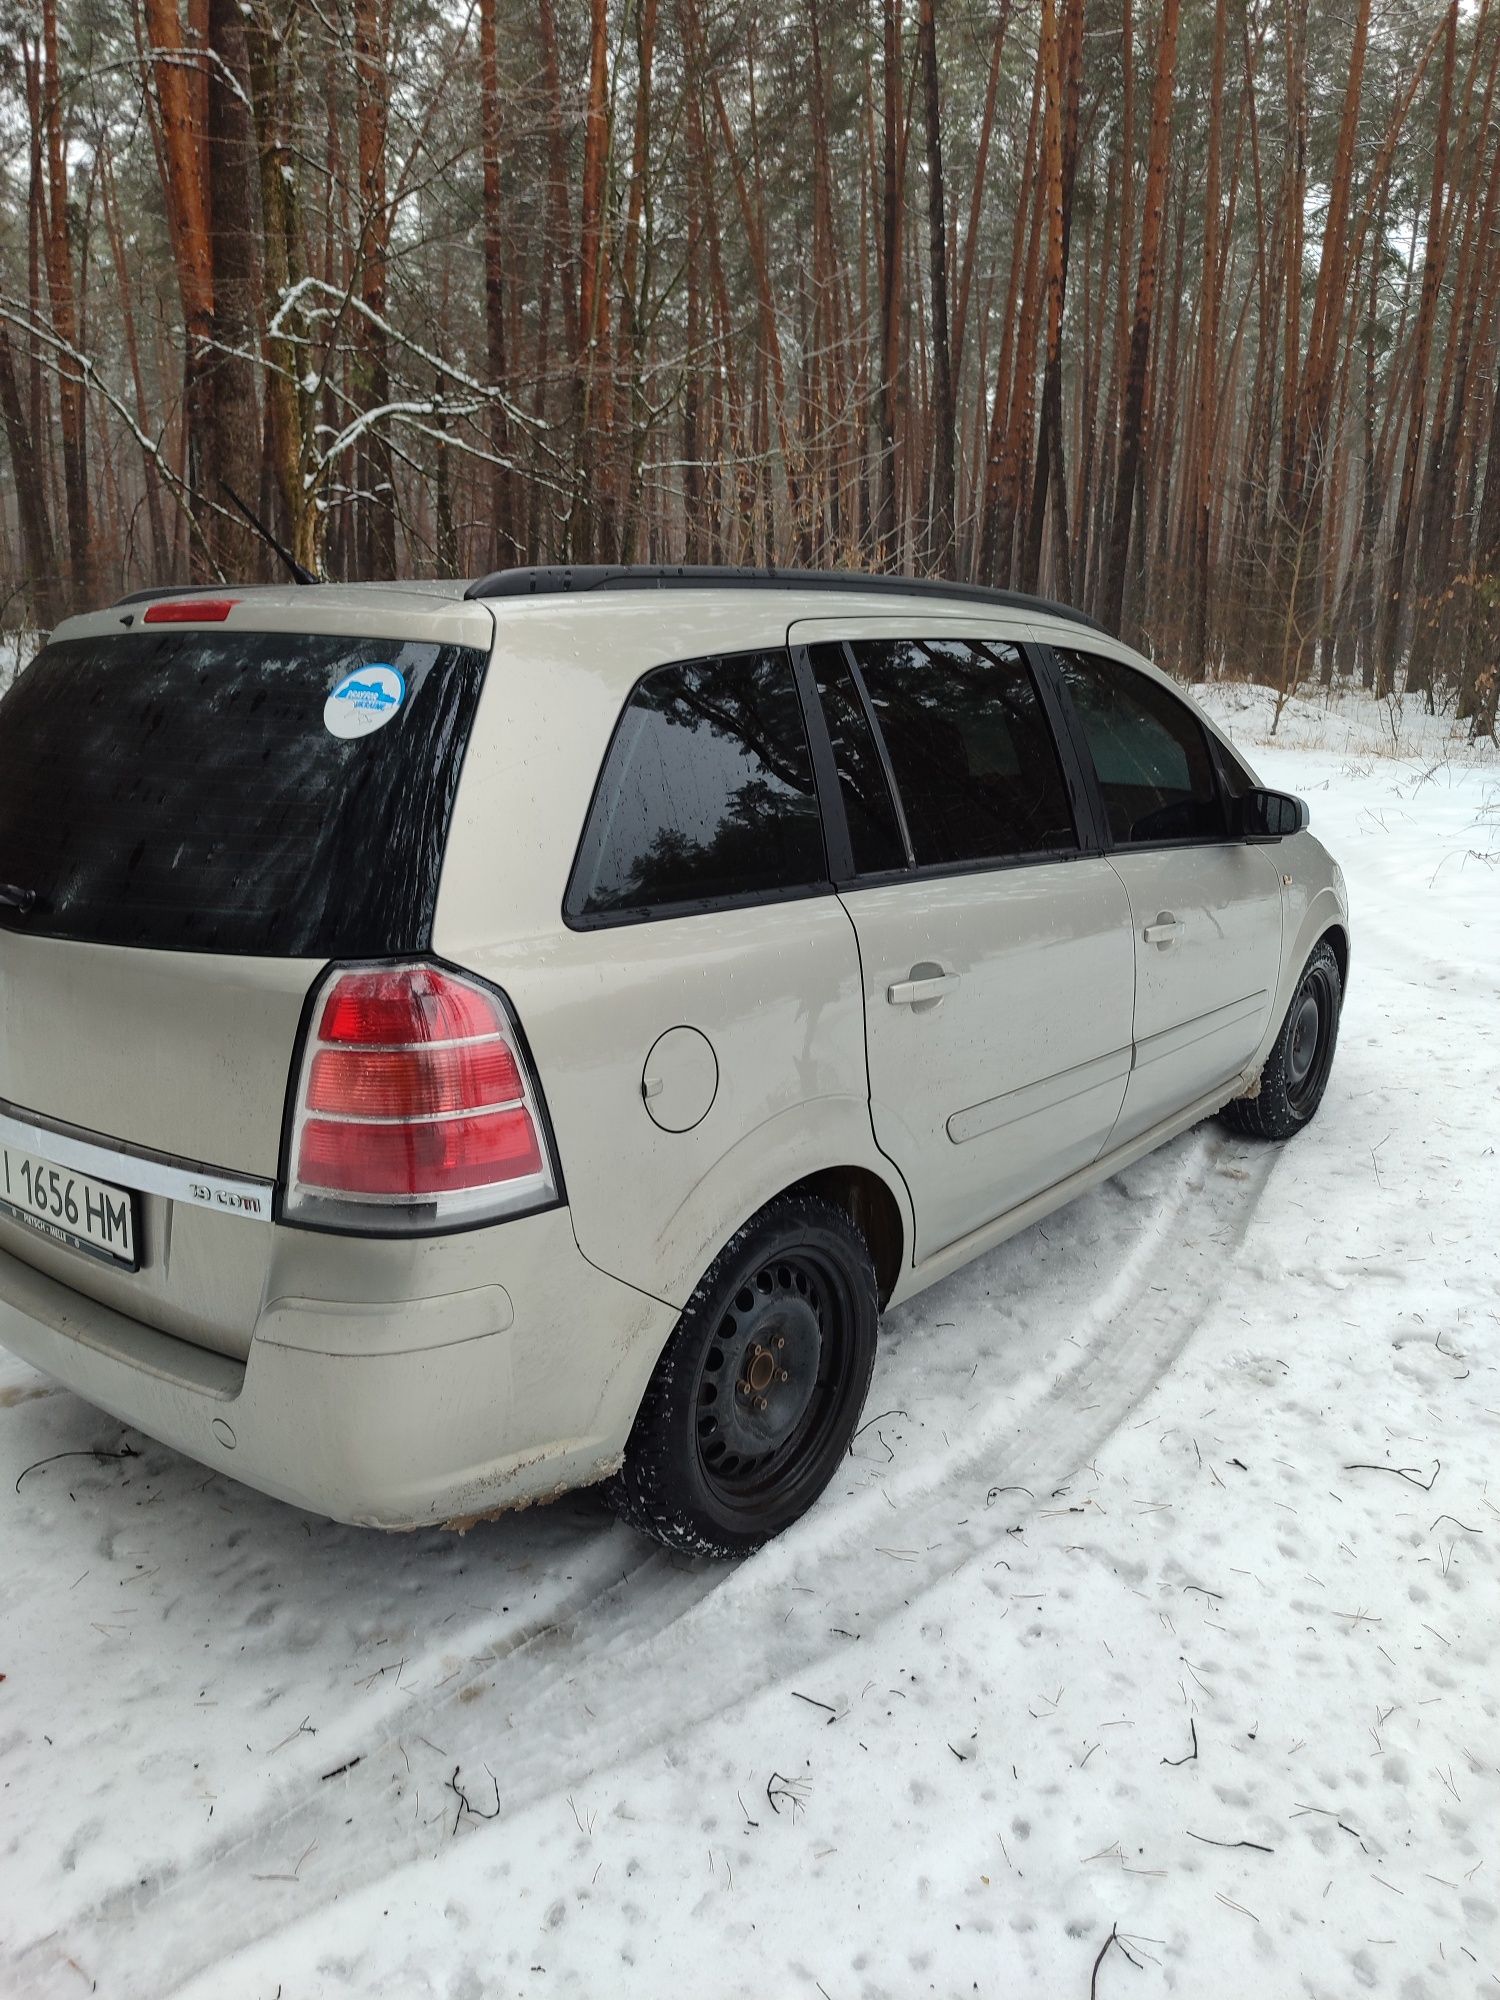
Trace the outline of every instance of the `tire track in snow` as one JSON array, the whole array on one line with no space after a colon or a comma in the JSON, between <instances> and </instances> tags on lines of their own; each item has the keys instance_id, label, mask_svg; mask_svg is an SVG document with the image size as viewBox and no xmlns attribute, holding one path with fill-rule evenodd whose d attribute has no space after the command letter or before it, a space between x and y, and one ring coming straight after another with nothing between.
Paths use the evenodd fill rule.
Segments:
<instances>
[{"instance_id":1,"label":"tire track in snow","mask_svg":"<svg viewBox=\"0 0 1500 2000\"><path fill-rule=\"evenodd\" d=\"M849 1606L866 1632L973 1559L987 1557L1093 1455L1172 1363L1223 1292L1277 1156L1205 1125L894 1314L890 1356L877 1369L871 1407L917 1403L929 1368L946 1359L941 1328L983 1284L1007 1286L1010 1307L1042 1318L1033 1337L1078 1349L1065 1360L1000 1354L977 1364L978 1406L960 1412L964 1429L882 1469L853 1465L854 1490L833 1490L798 1529L732 1570L651 1553L635 1564L599 1550L595 1579L555 1598L540 1621L492 1634L482 1663L407 1707L342 1779L303 1779L181 1869L152 1873L122 1862L122 1886L27 1944L12 1961L13 2000L50 1993L65 1955L109 1976L109 1990L125 2000L164 2000L267 1937L321 1919L330 1904L442 1851L457 1807L445 1786L456 1765L476 1802L489 1797L486 1766L499 1782L499 1821L730 1711L763 1688L825 1666L842 1672L847 1650L827 1643L832 1606ZM1070 1299L1066 1281L1103 1237L1103 1278ZM515 1557L535 1527L516 1516L483 1532ZM418 1775L425 1822L438 1800L436 1823L417 1824L408 1750L430 1738ZM911 1548L915 1561L894 1560L877 1546L885 1537ZM985 1505L994 1487L1030 1488L1032 1501L1007 1491L1003 1505ZM1109 1239L1129 1224L1123 1255Z\"/></svg>"}]
</instances>

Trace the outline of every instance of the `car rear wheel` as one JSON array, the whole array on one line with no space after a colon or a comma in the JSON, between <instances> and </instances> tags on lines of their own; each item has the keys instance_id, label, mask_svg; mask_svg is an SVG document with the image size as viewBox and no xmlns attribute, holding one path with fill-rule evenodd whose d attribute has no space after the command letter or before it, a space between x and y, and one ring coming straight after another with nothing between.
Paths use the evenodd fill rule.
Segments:
<instances>
[{"instance_id":1,"label":"car rear wheel","mask_svg":"<svg viewBox=\"0 0 1500 2000\"><path fill-rule=\"evenodd\" d=\"M1232 1100L1224 1109L1223 1118L1235 1130L1264 1139L1285 1140L1304 1128L1315 1115L1326 1088L1336 1045L1342 1000L1342 980L1336 956L1328 942L1321 942L1310 955L1275 1043L1262 1072L1257 1096Z\"/></svg>"},{"instance_id":2,"label":"car rear wheel","mask_svg":"<svg viewBox=\"0 0 1500 2000\"><path fill-rule=\"evenodd\" d=\"M652 1377L629 1440L623 1467L609 1486L610 1499L621 1518L673 1549L704 1555L734 1556L758 1548L801 1516L824 1490L849 1444L867 1393L875 1355L879 1307L876 1277L866 1241L844 1212L818 1196L790 1195L774 1200L735 1235L696 1288Z\"/></svg>"}]
</instances>

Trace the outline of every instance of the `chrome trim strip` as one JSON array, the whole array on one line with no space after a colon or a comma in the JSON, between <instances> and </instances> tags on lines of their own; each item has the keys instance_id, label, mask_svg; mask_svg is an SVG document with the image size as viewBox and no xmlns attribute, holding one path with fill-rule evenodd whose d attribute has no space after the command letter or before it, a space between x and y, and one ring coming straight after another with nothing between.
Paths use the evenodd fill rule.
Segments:
<instances>
[{"instance_id":1,"label":"chrome trim strip","mask_svg":"<svg viewBox=\"0 0 1500 2000\"><path fill-rule=\"evenodd\" d=\"M242 1176L230 1176L200 1164L173 1159L38 1121L36 1116L0 1101L0 1141L56 1164L134 1190L251 1221L272 1222L274 1182Z\"/></svg>"}]
</instances>

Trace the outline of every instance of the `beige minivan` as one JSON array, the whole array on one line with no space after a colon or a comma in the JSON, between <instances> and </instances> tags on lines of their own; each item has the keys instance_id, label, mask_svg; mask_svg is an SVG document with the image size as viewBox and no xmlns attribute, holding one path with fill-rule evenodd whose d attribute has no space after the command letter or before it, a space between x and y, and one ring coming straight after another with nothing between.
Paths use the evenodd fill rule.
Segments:
<instances>
[{"instance_id":1,"label":"beige minivan","mask_svg":"<svg viewBox=\"0 0 1500 2000\"><path fill-rule=\"evenodd\" d=\"M1343 881L1294 798L1268 791L1177 687L1078 613L994 590L825 573L587 568L504 572L475 582L148 592L61 625L0 704L0 1341L114 1416L251 1485L333 1518L391 1528L463 1523L602 1480L623 1517L677 1549L735 1554L781 1531L817 1498L850 1443L873 1371L878 1316L1196 1121L1221 1110L1243 1133L1285 1139L1317 1111L1333 1056L1350 943Z\"/></svg>"}]
</instances>

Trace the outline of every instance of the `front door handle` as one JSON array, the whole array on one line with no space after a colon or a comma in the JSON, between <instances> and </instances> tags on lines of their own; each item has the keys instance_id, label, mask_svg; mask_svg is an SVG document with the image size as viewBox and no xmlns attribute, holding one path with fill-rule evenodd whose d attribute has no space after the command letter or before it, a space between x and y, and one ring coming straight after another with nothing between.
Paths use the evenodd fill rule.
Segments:
<instances>
[{"instance_id":1,"label":"front door handle","mask_svg":"<svg viewBox=\"0 0 1500 2000\"><path fill-rule=\"evenodd\" d=\"M894 1006L909 1005L914 1006L937 1001L959 983L959 974L936 973L931 975L915 976L893 984L888 989L888 1002ZM913 975L918 974L919 968L913 967Z\"/></svg>"},{"instance_id":2,"label":"front door handle","mask_svg":"<svg viewBox=\"0 0 1500 2000\"><path fill-rule=\"evenodd\" d=\"M1175 918L1171 912L1159 912L1155 921L1146 925L1143 931L1144 942L1166 948L1183 935L1184 924Z\"/></svg>"}]
</instances>

